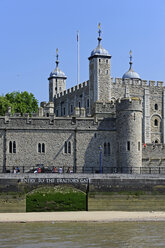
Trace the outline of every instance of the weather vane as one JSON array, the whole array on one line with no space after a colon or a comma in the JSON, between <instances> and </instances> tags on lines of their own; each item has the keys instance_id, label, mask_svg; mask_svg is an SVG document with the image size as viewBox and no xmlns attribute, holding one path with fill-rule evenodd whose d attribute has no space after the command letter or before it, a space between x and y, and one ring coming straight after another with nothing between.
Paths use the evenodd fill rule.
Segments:
<instances>
[{"instance_id":1,"label":"weather vane","mask_svg":"<svg viewBox=\"0 0 165 248\"><path fill-rule=\"evenodd\" d=\"M99 36L100 38L101 34L101 23L99 23L98 26L99 32L98 30Z\"/></svg>"},{"instance_id":2,"label":"weather vane","mask_svg":"<svg viewBox=\"0 0 165 248\"><path fill-rule=\"evenodd\" d=\"M58 68L58 62L59 64L58 57L58 47L56 50L56 65Z\"/></svg>"}]
</instances>

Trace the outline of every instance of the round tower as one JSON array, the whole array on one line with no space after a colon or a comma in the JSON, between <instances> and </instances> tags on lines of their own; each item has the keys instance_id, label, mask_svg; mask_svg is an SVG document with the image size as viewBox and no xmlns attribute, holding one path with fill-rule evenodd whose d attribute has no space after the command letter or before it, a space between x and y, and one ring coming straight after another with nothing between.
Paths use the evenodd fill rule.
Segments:
<instances>
[{"instance_id":1,"label":"round tower","mask_svg":"<svg viewBox=\"0 0 165 248\"><path fill-rule=\"evenodd\" d=\"M64 72L61 71L58 66L59 62L58 57L58 49L56 49L56 68L50 73L50 77L48 78L49 82L49 100L50 102L54 102L54 97L55 95L60 93L66 90L66 81L67 77L65 76Z\"/></svg>"},{"instance_id":2,"label":"round tower","mask_svg":"<svg viewBox=\"0 0 165 248\"><path fill-rule=\"evenodd\" d=\"M128 98L124 98L117 102L116 107L116 119L117 141L117 161L118 167L120 167L121 168L123 172L131 172L140 173L140 168L142 165L142 104L141 100L137 97L133 97L129 99Z\"/></svg>"}]
</instances>

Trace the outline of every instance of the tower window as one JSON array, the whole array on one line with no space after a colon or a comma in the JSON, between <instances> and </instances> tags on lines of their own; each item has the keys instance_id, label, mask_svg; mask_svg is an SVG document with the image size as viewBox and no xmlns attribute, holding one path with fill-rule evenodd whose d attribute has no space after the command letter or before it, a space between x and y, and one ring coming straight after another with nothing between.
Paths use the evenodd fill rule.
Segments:
<instances>
[{"instance_id":1,"label":"tower window","mask_svg":"<svg viewBox=\"0 0 165 248\"><path fill-rule=\"evenodd\" d=\"M89 99L87 99L87 108L89 108Z\"/></svg>"},{"instance_id":2,"label":"tower window","mask_svg":"<svg viewBox=\"0 0 165 248\"><path fill-rule=\"evenodd\" d=\"M65 108L64 106L63 113L65 116Z\"/></svg>"},{"instance_id":3,"label":"tower window","mask_svg":"<svg viewBox=\"0 0 165 248\"><path fill-rule=\"evenodd\" d=\"M108 59L106 59L106 63L108 64Z\"/></svg>"},{"instance_id":4,"label":"tower window","mask_svg":"<svg viewBox=\"0 0 165 248\"><path fill-rule=\"evenodd\" d=\"M105 142L104 144L104 155L108 154L107 153L107 147Z\"/></svg>"},{"instance_id":5,"label":"tower window","mask_svg":"<svg viewBox=\"0 0 165 248\"><path fill-rule=\"evenodd\" d=\"M127 151L130 151L130 141L128 141L127 144Z\"/></svg>"},{"instance_id":6,"label":"tower window","mask_svg":"<svg viewBox=\"0 0 165 248\"><path fill-rule=\"evenodd\" d=\"M14 141L12 142L11 140L9 143L9 153L16 153L16 142Z\"/></svg>"},{"instance_id":7,"label":"tower window","mask_svg":"<svg viewBox=\"0 0 165 248\"><path fill-rule=\"evenodd\" d=\"M10 141L9 144L9 153L12 153L12 141Z\"/></svg>"},{"instance_id":8,"label":"tower window","mask_svg":"<svg viewBox=\"0 0 165 248\"><path fill-rule=\"evenodd\" d=\"M16 142L14 140L13 145L13 153L16 153Z\"/></svg>"},{"instance_id":9,"label":"tower window","mask_svg":"<svg viewBox=\"0 0 165 248\"><path fill-rule=\"evenodd\" d=\"M108 70L106 70L106 75L108 75Z\"/></svg>"},{"instance_id":10,"label":"tower window","mask_svg":"<svg viewBox=\"0 0 165 248\"><path fill-rule=\"evenodd\" d=\"M156 118L154 121L154 125L157 126L158 126L158 120Z\"/></svg>"},{"instance_id":11,"label":"tower window","mask_svg":"<svg viewBox=\"0 0 165 248\"><path fill-rule=\"evenodd\" d=\"M140 151L140 142L138 142L138 151Z\"/></svg>"},{"instance_id":12,"label":"tower window","mask_svg":"<svg viewBox=\"0 0 165 248\"><path fill-rule=\"evenodd\" d=\"M67 154L71 154L71 142L69 141L70 142L65 141L64 146L64 153Z\"/></svg>"},{"instance_id":13,"label":"tower window","mask_svg":"<svg viewBox=\"0 0 165 248\"><path fill-rule=\"evenodd\" d=\"M110 155L110 143L108 143L108 155Z\"/></svg>"},{"instance_id":14,"label":"tower window","mask_svg":"<svg viewBox=\"0 0 165 248\"><path fill-rule=\"evenodd\" d=\"M79 102L79 108L81 108L81 102Z\"/></svg>"},{"instance_id":15,"label":"tower window","mask_svg":"<svg viewBox=\"0 0 165 248\"><path fill-rule=\"evenodd\" d=\"M109 157L110 153L110 143L108 142L107 144L105 141L104 146L104 155L107 156L108 155Z\"/></svg>"},{"instance_id":16,"label":"tower window","mask_svg":"<svg viewBox=\"0 0 165 248\"><path fill-rule=\"evenodd\" d=\"M68 145L68 153L71 153L71 144L69 140Z\"/></svg>"},{"instance_id":17,"label":"tower window","mask_svg":"<svg viewBox=\"0 0 165 248\"><path fill-rule=\"evenodd\" d=\"M99 59L99 62L101 62L101 59Z\"/></svg>"},{"instance_id":18,"label":"tower window","mask_svg":"<svg viewBox=\"0 0 165 248\"><path fill-rule=\"evenodd\" d=\"M64 153L67 153L67 142L65 142L64 147Z\"/></svg>"},{"instance_id":19,"label":"tower window","mask_svg":"<svg viewBox=\"0 0 165 248\"><path fill-rule=\"evenodd\" d=\"M71 113L73 113L73 105L71 105L70 108Z\"/></svg>"},{"instance_id":20,"label":"tower window","mask_svg":"<svg viewBox=\"0 0 165 248\"><path fill-rule=\"evenodd\" d=\"M155 104L155 110L158 110L158 104Z\"/></svg>"},{"instance_id":21,"label":"tower window","mask_svg":"<svg viewBox=\"0 0 165 248\"><path fill-rule=\"evenodd\" d=\"M58 110L56 110L56 115L58 118Z\"/></svg>"}]
</instances>

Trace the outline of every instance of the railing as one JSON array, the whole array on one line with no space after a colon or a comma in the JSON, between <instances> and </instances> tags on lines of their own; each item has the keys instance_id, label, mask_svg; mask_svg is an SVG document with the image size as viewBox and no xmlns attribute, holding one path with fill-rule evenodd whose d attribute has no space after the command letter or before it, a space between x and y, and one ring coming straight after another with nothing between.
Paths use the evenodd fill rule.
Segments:
<instances>
[{"instance_id":1,"label":"railing","mask_svg":"<svg viewBox=\"0 0 165 248\"><path fill-rule=\"evenodd\" d=\"M96 167L90 167L86 166L80 167L58 166L54 167L56 166L45 167L42 165L40 166L33 166L30 168L25 167L23 166L14 168L14 167L7 169L5 173L57 173L61 174L66 173L82 173L93 174L97 173L104 174L165 174L165 167L156 166L154 167L102 167L100 172L100 168Z\"/></svg>"}]
</instances>

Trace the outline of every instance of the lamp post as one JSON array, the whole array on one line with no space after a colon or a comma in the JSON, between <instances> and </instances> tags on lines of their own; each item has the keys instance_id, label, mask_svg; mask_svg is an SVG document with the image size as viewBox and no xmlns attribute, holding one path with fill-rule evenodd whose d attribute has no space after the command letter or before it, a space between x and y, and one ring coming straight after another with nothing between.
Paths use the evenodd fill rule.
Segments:
<instances>
[{"instance_id":1,"label":"lamp post","mask_svg":"<svg viewBox=\"0 0 165 248\"><path fill-rule=\"evenodd\" d=\"M100 144L99 148L100 154L100 164L99 171L101 175L102 172L102 163L101 165L102 159L102 146Z\"/></svg>"}]
</instances>

